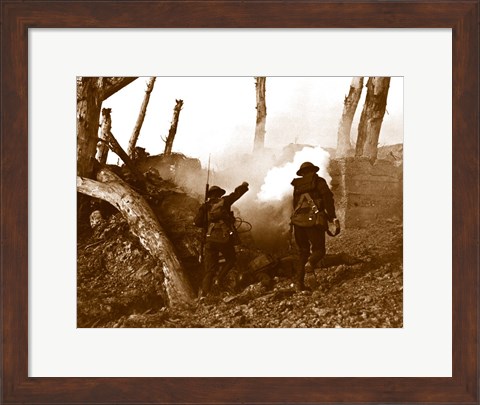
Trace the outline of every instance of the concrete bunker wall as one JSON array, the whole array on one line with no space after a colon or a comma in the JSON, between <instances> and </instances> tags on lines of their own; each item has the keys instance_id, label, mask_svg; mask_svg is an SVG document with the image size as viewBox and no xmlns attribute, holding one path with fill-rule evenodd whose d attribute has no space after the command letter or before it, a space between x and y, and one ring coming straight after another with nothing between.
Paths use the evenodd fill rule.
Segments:
<instances>
[{"instance_id":1,"label":"concrete bunker wall","mask_svg":"<svg viewBox=\"0 0 480 405\"><path fill-rule=\"evenodd\" d=\"M400 161L378 160L372 164L368 158L350 158L334 159L330 162L329 171L332 178L331 186L335 199L337 216L345 228L361 228L366 227L374 221L385 219L403 219L403 165Z\"/></svg>"}]
</instances>

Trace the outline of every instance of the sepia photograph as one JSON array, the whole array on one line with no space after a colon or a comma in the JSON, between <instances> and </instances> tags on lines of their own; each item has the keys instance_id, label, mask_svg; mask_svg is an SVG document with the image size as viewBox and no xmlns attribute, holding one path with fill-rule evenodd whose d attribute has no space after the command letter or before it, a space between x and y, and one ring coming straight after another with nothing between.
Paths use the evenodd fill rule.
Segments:
<instances>
[{"instance_id":1,"label":"sepia photograph","mask_svg":"<svg viewBox=\"0 0 480 405\"><path fill-rule=\"evenodd\" d=\"M77 179L77 328L403 328L403 142L404 134L403 77L296 77L284 76L194 77L159 76L155 77L76 77Z\"/></svg>"}]
</instances>

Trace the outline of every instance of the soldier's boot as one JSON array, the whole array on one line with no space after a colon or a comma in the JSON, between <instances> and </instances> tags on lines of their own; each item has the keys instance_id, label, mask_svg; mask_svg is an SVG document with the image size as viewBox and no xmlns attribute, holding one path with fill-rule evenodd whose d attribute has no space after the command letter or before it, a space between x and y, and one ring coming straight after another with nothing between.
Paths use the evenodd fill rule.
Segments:
<instances>
[{"instance_id":1,"label":"soldier's boot","mask_svg":"<svg viewBox=\"0 0 480 405\"><path fill-rule=\"evenodd\" d=\"M314 268L310 261L307 261L307 262L304 267L305 271L305 273L310 273L314 272Z\"/></svg>"},{"instance_id":2,"label":"soldier's boot","mask_svg":"<svg viewBox=\"0 0 480 405\"><path fill-rule=\"evenodd\" d=\"M305 272L304 271L302 271L297 274L297 276L294 285L295 292L310 291L310 289L309 288L305 286L304 280L305 276Z\"/></svg>"},{"instance_id":3,"label":"soldier's boot","mask_svg":"<svg viewBox=\"0 0 480 405\"><path fill-rule=\"evenodd\" d=\"M303 266L299 266L296 270L294 284L294 288L296 292L304 291L305 287L304 281L305 275L305 269Z\"/></svg>"},{"instance_id":4,"label":"soldier's boot","mask_svg":"<svg viewBox=\"0 0 480 405\"><path fill-rule=\"evenodd\" d=\"M219 294L221 290L221 283L218 277L215 277L212 282L211 290L210 291L210 295L215 296Z\"/></svg>"},{"instance_id":5,"label":"soldier's boot","mask_svg":"<svg viewBox=\"0 0 480 405\"><path fill-rule=\"evenodd\" d=\"M304 285L305 284L298 281L297 280L294 284L294 289L296 292L300 292L303 291Z\"/></svg>"},{"instance_id":6,"label":"soldier's boot","mask_svg":"<svg viewBox=\"0 0 480 405\"><path fill-rule=\"evenodd\" d=\"M197 298L197 302L199 303L205 301L207 298L208 294L206 293L200 288L198 292Z\"/></svg>"},{"instance_id":7,"label":"soldier's boot","mask_svg":"<svg viewBox=\"0 0 480 405\"><path fill-rule=\"evenodd\" d=\"M301 282L297 281L294 286L296 292L311 291L309 287L305 286L304 282L303 281Z\"/></svg>"}]
</instances>

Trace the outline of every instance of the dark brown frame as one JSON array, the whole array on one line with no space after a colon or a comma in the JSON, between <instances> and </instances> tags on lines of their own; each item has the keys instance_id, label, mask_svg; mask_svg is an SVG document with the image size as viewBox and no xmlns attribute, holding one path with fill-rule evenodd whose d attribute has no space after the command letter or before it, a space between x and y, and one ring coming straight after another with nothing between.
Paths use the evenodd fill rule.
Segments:
<instances>
[{"instance_id":1,"label":"dark brown frame","mask_svg":"<svg viewBox=\"0 0 480 405\"><path fill-rule=\"evenodd\" d=\"M446 0L394 1L266 1L149 1L136 3L132 1L103 2L85 1L25 1L3 0L1 6L2 15L1 64L1 230L2 252L1 260L2 316L2 403L117 403L330 403L335 402L366 403L437 403L478 404L478 314L479 168L478 163L479 83L478 64L479 38L479 1ZM154 27L192 28L197 27L342 28L453 28L453 340L453 378L29 378L28 373L28 95L28 29L38 27L109 27L113 28Z\"/></svg>"}]
</instances>

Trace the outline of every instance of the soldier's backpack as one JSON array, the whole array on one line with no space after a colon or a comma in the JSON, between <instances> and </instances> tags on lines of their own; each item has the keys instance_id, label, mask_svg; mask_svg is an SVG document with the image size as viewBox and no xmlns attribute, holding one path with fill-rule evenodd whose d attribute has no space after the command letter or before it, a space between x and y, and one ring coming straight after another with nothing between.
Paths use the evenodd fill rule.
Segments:
<instances>
[{"instance_id":1,"label":"soldier's backpack","mask_svg":"<svg viewBox=\"0 0 480 405\"><path fill-rule=\"evenodd\" d=\"M213 204L202 204L194 218L194 224L198 227L205 227L208 223L213 222L217 222L223 219L228 220L231 214L224 206L224 200L220 199L219 201ZM205 211L208 210L208 212Z\"/></svg>"},{"instance_id":2,"label":"soldier's backpack","mask_svg":"<svg viewBox=\"0 0 480 405\"><path fill-rule=\"evenodd\" d=\"M298 202L297 203L291 216L291 224L302 227L307 227L320 226L326 228L328 222L326 219L326 215L323 202L317 190L318 187L319 177L313 173L299 178L295 178L291 183L294 187L294 195Z\"/></svg>"},{"instance_id":3,"label":"soldier's backpack","mask_svg":"<svg viewBox=\"0 0 480 405\"><path fill-rule=\"evenodd\" d=\"M210 204L208 208L208 226L206 236L206 241L223 244L229 242L234 233L233 227L231 223L231 215L229 210L225 207L223 197L218 201Z\"/></svg>"},{"instance_id":4,"label":"soldier's backpack","mask_svg":"<svg viewBox=\"0 0 480 405\"><path fill-rule=\"evenodd\" d=\"M301 195L295 208L291 216L291 224L302 227L308 227L319 226L325 228L327 227L326 215L324 211L319 209L319 208L312 198L308 192Z\"/></svg>"},{"instance_id":5,"label":"soldier's backpack","mask_svg":"<svg viewBox=\"0 0 480 405\"><path fill-rule=\"evenodd\" d=\"M228 219L230 214L228 209L225 206L225 202L223 198L219 198L217 202L210 201L208 204L208 221L210 222L214 222Z\"/></svg>"}]
</instances>

